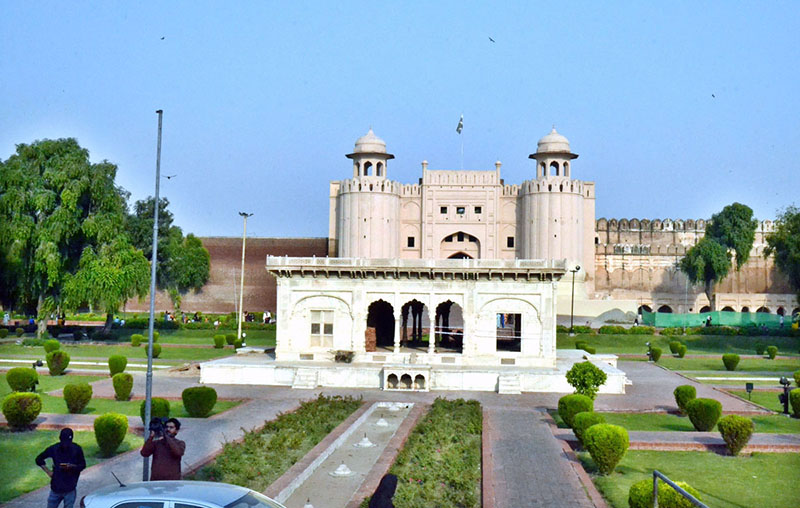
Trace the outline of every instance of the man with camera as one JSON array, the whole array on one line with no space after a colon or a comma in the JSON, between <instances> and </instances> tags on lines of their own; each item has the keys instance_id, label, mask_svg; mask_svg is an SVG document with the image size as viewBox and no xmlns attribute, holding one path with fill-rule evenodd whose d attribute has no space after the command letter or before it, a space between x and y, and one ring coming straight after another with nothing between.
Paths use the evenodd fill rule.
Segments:
<instances>
[{"instance_id":1,"label":"man with camera","mask_svg":"<svg viewBox=\"0 0 800 508\"><path fill-rule=\"evenodd\" d=\"M86 466L85 460L82 448L73 442L73 431L67 427L60 431L60 442L49 447L36 457L35 462L51 479L51 489L47 502L48 508L57 508L63 500L64 508L73 508L76 497L76 488L80 473ZM53 462L53 467L52 471L46 466L45 458L51 458Z\"/></svg>"},{"instance_id":2,"label":"man with camera","mask_svg":"<svg viewBox=\"0 0 800 508\"><path fill-rule=\"evenodd\" d=\"M181 425L176 418L153 418L149 427L150 434L140 452L142 456L147 457L153 456L150 478L151 481L164 480L181 480L181 459L185 452L185 442L176 438Z\"/></svg>"}]
</instances>

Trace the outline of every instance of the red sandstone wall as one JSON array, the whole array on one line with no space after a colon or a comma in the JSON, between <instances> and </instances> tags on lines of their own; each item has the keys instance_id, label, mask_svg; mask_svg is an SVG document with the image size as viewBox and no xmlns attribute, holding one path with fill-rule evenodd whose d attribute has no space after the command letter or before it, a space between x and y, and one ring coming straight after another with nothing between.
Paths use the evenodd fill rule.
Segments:
<instances>
[{"instance_id":1,"label":"red sandstone wall","mask_svg":"<svg viewBox=\"0 0 800 508\"><path fill-rule=\"evenodd\" d=\"M265 263L267 255L302 257L326 257L328 245L328 238L248 238L246 244L244 305L244 311L261 312L268 310L275 312L276 306L276 280L266 272ZM242 247L242 237L202 237L201 241L210 254L210 275L208 283L198 293L190 292L183 296L181 307L183 311L190 312L221 313L234 312L238 304ZM125 312L144 312L149 310L149 297L142 301L132 300L127 303ZM156 299L156 308L159 312L171 309L171 303L167 294L160 291Z\"/></svg>"}]
</instances>

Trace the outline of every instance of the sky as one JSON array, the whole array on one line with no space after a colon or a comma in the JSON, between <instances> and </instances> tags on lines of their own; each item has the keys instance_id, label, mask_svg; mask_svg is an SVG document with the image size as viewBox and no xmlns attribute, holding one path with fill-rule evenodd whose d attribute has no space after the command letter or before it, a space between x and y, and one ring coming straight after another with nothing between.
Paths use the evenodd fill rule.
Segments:
<instances>
[{"instance_id":1,"label":"sky","mask_svg":"<svg viewBox=\"0 0 800 508\"><path fill-rule=\"evenodd\" d=\"M241 236L241 211L255 214L247 222L248 237L327 237L329 181L352 177L352 163L344 156L371 126L395 156L387 168L389 178L404 183L418 182L423 159L431 169L459 169L463 169L492 170L499 159L506 184L535 178L535 167L527 155L536 151L536 142L555 126L580 156L573 164L573 178L596 182L596 218L705 219L734 201L750 205L758 219L773 219L781 208L800 203L800 10L797 2L446 2L275 2L86 2L0 1L0 161L12 156L17 144L48 138L75 137L95 161L108 160L118 165L117 183L130 192L132 202L154 194L158 108L164 110L161 171L160 195L168 199L177 225L199 236ZM455 130L461 114L465 122L461 136Z\"/></svg>"}]
</instances>

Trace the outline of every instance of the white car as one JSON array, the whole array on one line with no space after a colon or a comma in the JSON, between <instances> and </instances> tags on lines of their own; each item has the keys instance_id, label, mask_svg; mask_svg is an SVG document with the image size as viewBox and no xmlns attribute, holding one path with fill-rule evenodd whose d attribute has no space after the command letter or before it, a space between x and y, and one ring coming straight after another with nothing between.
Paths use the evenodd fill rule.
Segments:
<instances>
[{"instance_id":1,"label":"white car","mask_svg":"<svg viewBox=\"0 0 800 508\"><path fill-rule=\"evenodd\" d=\"M285 508L283 505L259 493L244 487L223 483L192 481L153 481L132 483L122 486L109 486L83 497L80 502L81 508Z\"/></svg>"}]
</instances>

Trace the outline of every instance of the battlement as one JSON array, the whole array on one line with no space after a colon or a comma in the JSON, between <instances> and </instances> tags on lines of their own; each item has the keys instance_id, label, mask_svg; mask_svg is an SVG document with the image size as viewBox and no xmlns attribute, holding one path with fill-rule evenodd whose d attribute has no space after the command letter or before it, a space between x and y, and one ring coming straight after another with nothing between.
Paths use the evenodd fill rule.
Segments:
<instances>
[{"instance_id":1,"label":"battlement","mask_svg":"<svg viewBox=\"0 0 800 508\"><path fill-rule=\"evenodd\" d=\"M704 232L710 221L702 219L689 219L685 220L681 219L626 219L611 219L601 218L596 221L596 231L620 231L624 232L631 231L643 231L647 232L656 231L669 231ZM770 220L760 221L756 231L759 233L767 233L774 231L774 221Z\"/></svg>"},{"instance_id":2,"label":"battlement","mask_svg":"<svg viewBox=\"0 0 800 508\"><path fill-rule=\"evenodd\" d=\"M584 182L580 180L574 180L567 177L550 177L544 180L527 180L522 183L520 190L523 194L546 192L573 193L584 195L587 197L595 197L589 191L594 187L588 182Z\"/></svg>"},{"instance_id":3,"label":"battlement","mask_svg":"<svg viewBox=\"0 0 800 508\"><path fill-rule=\"evenodd\" d=\"M336 190L338 194L354 192L378 192L396 194L400 194L403 185L398 182L381 179L372 179L367 177L342 180L338 182L338 187Z\"/></svg>"},{"instance_id":4,"label":"battlement","mask_svg":"<svg viewBox=\"0 0 800 508\"><path fill-rule=\"evenodd\" d=\"M425 169L423 172L423 178L422 183L425 185L501 185L500 181L498 171L494 170L490 171L485 171L469 170L465 171L453 170L429 170Z\"/></svg>"}]
</instances>

